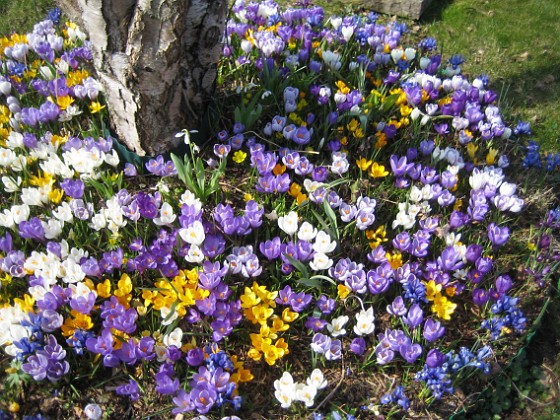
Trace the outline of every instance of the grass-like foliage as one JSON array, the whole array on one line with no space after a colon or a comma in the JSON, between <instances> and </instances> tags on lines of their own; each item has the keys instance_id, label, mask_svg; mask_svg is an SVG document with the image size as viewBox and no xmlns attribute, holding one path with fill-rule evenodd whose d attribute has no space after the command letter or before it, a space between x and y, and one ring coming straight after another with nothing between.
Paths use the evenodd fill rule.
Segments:
<instances>
[{"instance_id":1,"label":"grass-like foliage","mask_svg":"<svg viewBox=\"0 0 560 420\"><path fill-rule=\"evenodd\" d=\"M180 132L189 151L183 156L153 156L141 168L123 160L115 150L116 140L103 128L108 124L102 89L91 73L91 52L85 35L54 10L28 34L16 34L0 39L0 163L2 196L0 216L1 283L0 342L4 375L0 417L16 412L60 418L84 415L90 419L122 415L169 418L172 414L249 417L254 412L266 417L369 418L375 415L445 416L469 406L474 396L515 354L539 313L558 267L558 244L553 236L560 226L560 211L552 194L542 186L558 175L558 156L541 156L536 145L525 140L530 125L505 121L485 75L470 80L461 74L462 56L443 57L432 37L407 46L407 26L394 21L382 23L375 14L326 18L322 8L304 2L298 8L280 9L274 2L238 3L233 6L219 69L220 97L213 108L214 132L206 144L193 144L188 131Z\"/></svg>"}]
</instances>

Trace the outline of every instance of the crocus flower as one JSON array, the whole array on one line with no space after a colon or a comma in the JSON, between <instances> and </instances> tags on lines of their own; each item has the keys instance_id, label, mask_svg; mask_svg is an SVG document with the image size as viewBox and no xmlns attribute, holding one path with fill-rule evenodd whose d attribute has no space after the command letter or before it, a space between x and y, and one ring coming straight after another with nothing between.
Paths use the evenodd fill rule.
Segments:
<instances>
[{"instance_id":1,"label":"crocus flower","mask_svg":"<svg viewBox=\"0 0 560 420\"><path fill-rule=\"evenodd\" d=\"M508 241L510 234L509 228L506 226L502 227L498 227L493 221L488 227L488 236L492 244L495 248L499 247L503 245Z\"/></svg>"},{"instance_id":2,"label":"crocus flower","mask_svg":"<svg viewBox=\"0 0 560 420\"><path fill-rule=\"evenodd\" d=\"M356 314L356 324L354 327L354 332L360 336L364 335L368 335L374 332L375 328L374 321L375 319L373 311L373 307L369 307L367 310L363 310Z\"/></svg>"}]
</instances>

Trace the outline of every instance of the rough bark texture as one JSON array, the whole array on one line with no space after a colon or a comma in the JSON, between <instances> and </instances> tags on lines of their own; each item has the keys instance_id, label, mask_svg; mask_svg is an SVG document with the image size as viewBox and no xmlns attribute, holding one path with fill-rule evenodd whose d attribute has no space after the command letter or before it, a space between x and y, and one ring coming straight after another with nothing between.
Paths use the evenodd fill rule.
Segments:
<instances>
[{"instance_id":1,"label":"rough bark texture","mask_svg":"<svg viewBox=\"0 0 560 420\"><path fill-rule=\"evenodd\" d=\"M97 77L104 87L112 126L121 141L130 149L140 155L154 155L173 149L176 141L174 135L182 129L196 129L207 107L208 101L214 91L218 60L221 52L221 44L227 10L227 0L56 0L64 13L77 22L88 35L92 43Z\"/></svg>"}]
</instances>

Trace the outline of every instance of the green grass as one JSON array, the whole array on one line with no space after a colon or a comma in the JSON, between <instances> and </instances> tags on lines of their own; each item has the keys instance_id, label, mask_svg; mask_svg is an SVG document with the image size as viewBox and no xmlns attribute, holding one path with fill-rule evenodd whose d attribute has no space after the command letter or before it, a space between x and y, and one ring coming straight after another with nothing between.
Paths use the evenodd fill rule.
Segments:
<instances>
[{"instance_id":1,"label":"green grass","mask_svg":"<svg viewBox=\"0 0 560 420\"><path fill-rule=\"evenodd\" d=\"M547 150L560 150L560 36L560 9L557 0L454 0L435 0L420 21L422 34L435 37L446 56L458 53L464 55L467 61L463 67L464 72L472 76L484 73L489 76L494 90L502 93L502 106L512 120L521 119L531 121L535 137Z\"/></svg>"},{"instance_id":2,"label":"green grass","mask_svg":"<svg viewBox=\"0 0 560 420\"><path fill-rule=\"evenodd\" d=\"M15 32L26 32L32 29L34 24L44 18L48 10L52 8L54 4L54 0L0 0L0 35L9 34Z\"/></svg>"}]
</instances>

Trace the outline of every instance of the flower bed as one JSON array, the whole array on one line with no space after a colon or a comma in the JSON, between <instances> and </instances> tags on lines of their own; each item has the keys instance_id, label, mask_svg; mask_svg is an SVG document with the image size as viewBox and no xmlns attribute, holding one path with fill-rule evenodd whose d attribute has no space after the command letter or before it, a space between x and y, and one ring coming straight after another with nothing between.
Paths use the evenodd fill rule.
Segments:
<instances>
[{"instance_id":1,"label":"flower bed","mask_svg":"<svg viewBox=\"0 0 560 420\"><path fill-rule=\"evenodd\" d=\"M111 137L102 129L105 113L100 86L88 71L91 55L85 35L73 23L61 23L55 11L28 35L12 35L1 40L0 164L3 186L0 239L3 306L0 310L0 344L8 358L1 409L16 411L26 389L39 396L56 388L58 397L39 407L45 415L69 416L61 401L79 401L89 419L123 414L131 399L132 416L183 414L288 416L339 415L370 417L376 413L452 413L471 400L455 396L456 389L484 382L484 377L505 364L536 316L558 255L550 231L559 227L560 211L551 210L537 232L527 237L530 223L519 224L526 201L514 177L522 166L535 166L543 159L533 147L522 162L524 123L508 128L484 75L471 81L460 73L461 56L444 62L434 39L425 39L413 47L405 47L406 26L395 22L380 24L375 14L326 19L320 7L280 10L274 2L237 3L228 25L220 74L221 92L213 138L205 145L192 144L188 130L180 133L190 151L183 156L151 157L142 168L120 160ZM444 399L447 412L432 402ZM32 414L36 408L28 403L23 410ZM529 271L516 272L521 261ZM550 171L558 170L553 156Z\"/></svg>"}]
</instances>

